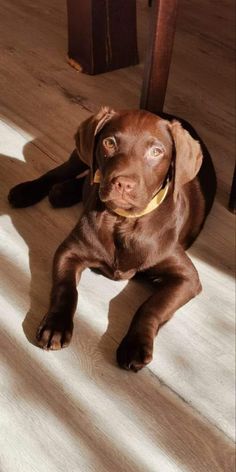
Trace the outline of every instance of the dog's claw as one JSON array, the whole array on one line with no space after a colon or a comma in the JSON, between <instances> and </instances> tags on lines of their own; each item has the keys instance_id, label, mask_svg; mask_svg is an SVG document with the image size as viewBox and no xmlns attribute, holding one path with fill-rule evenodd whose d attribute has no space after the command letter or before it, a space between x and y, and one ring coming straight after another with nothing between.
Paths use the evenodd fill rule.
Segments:
<instances>
[{"instance_id":1,"label":"dog's claw","mask_svg":"<svg viewBox=\"0 0 236 472\"><path fill-rule=\"evenodd\" d=\"M57 313L50 313L44 317L38 329L36 334L36 338L40 347L45 350L58 350L68 346L70 342L72 336L73 328L73 321L69 320Z\"/></svg>"}]
</instances>

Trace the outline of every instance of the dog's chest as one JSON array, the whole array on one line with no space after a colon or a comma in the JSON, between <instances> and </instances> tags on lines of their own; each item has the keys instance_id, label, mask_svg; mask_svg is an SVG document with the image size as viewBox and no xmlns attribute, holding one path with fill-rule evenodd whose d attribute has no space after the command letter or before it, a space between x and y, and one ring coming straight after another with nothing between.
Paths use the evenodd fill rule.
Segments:
<instances>
[{"instance_id":1,"label":"dog's chest","mask_svg":"<svg viewBox=\"0 0 236 472\"><path fill-rule=\"evenodd\" d=\"M137 240L133 237L135 228L131 225L128 224L118 225L113 226L111 230L106 235L110 243L106 246L108 250L107 253L107 258L102 271L111 278L115 280L126 279L132 278L142 265L145 258L143 251L137 248Z\"/></svg>"},{"instance_id":2,"label":"dog's chest","mask_svg":"<svg viewBox=\"0 0 236 472\"><path fill-rule=\"evenodd\" d=\"M137 271L137 263L136 259L130 250L126 248L118 248L114 246L114 250L109 255L103 266L103 272L110 278L116 280L129 279L133 277Z\"/></svg>"},{"instance_id":3,"label":"dog's chest","mask_svg":"<svg viewBox=\"0 0 236 472\"><path fill-rule=\"evenodd\" d=\"M132 278L135 274L137 270L137 259L134 250L131 245L128 235L122 235L117 232L114 236L114 254L113 261L114 279L127 279Z\"/></svg>"}]
</instances>

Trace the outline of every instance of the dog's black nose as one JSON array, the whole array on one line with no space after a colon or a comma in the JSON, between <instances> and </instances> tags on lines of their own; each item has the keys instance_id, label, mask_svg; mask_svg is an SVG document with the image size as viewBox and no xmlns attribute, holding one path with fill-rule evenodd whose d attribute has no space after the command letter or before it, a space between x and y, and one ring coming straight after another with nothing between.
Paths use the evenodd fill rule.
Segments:
<instances>
[{"instance_id":1,"label":"dog's black nose","mask_svg":"<svg viewBox=\"0 0 236 472\"><path fill-rule=\"evenodd\" d=\"M114 177L112 184L113 182L113 189L119 193L123 194L124 192L126 193L130 193L134 188L136 184L131 178L123 176L119 176L115 178Z\"/></svg>"}]
</instances>

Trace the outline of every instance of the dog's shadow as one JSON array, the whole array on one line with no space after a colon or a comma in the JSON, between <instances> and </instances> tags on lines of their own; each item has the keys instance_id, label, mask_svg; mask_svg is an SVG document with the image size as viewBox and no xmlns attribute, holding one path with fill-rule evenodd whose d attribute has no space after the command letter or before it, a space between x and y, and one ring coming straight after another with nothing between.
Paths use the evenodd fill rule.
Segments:
<instances>
[{"instance_id":1,"label":"dog's shadow","mask_svg":"<svg viewBox=\"0 0 236 472\"><path fill-rule=\"evenodd\" d=\"M113 358L111 358L111 354L108 348L110 338L118 346L121 341L127 332L133 317L136 311L146 299L150 296L153 291L153 287L144 276L140 274L131 279L127 284L109 303L108 318L108 323L106 331L101 338L99 345L100 351L101 353L108 363L115 364L115 348L113 351Z\"/></svg>"},{"instance_id":2,"label":"dog's shadow","mask_svg":"<svg viewBox=\"0 0 236 472\"><path fill-rule=\"evenodd\" d=\"M25 334L27 338L32 344L36 344L35 334L37 327L48 307L48 303L51 283L51 272L53 256L57 247L64 239L75 224L81 209L80 205L71 208L63 209L53 209L50 204L47 198L41 202L34 206L23 209L15 209L10 206L7 197L10 189L19 183L39 177L39 173L34 168L39 166L35 161L35 155L38 159L39 150L35 151L34 141L25 144L23 151L25 162L0 153L0 174L2 193L0 210L0 214L9 216L15 229L23 239L28 247L29 257L29 266L31 278L29 289L30 306L22 325ZM9 256L8 260L2 254L2 268L3 276L9 279L5 281L8 286L8 291L12 289L12 294L10 295L14 301L19 298L27 298L27 278L26 274L27 270L26 264L19 266L14 263L14 258ZM45 165L45 171L48 171L48 161ZM15 243L13 242L7 242L8 246ZM12 283L13 277L18 283ZM14 293L17 289L19 293Z\"/></svg>"}]
</instances>

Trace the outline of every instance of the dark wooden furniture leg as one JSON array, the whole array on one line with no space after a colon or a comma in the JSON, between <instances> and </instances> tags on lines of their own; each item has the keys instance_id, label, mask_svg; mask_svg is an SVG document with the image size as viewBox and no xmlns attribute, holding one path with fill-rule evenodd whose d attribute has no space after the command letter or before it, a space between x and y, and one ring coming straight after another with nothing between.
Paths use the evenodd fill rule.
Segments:
<instances>
[{"instance_id":1,"label":"dark wooden furniture leg","mask_svg":"<svg viewBox=\"0 0 236 472\"><path fill-rule=\"evenodd\" d=\"M236 166L235 166L233 178L231 190L229 202L229 209L232 213L236 213Z\"/></svg>"},{"instance_id":2,"label":"dark wooden furniture leg","mask_svg":"<svg viewBox=\"0 0 236 472\"><path fill-rule=\"evenodd\" d=\"M76 68L88 74L97 74L132 65L137 64L138 58L136 32L136 0L67 0L69 45L68 49L69 63Z\"/></svg>"},{"instance_id":3,"label":"dark wooden furniture leg","mask_svg":"<svg viewBox=\"0 0 236 472\"><path fill-rule=\"evenodd\" d=\"M151 19L150 42L147 53L147 59L145 68L143 84L141 97L140 108L149 110L151 112L156 113L160 113L163 109L170 65L177 15L178 0L156 0L152 2L153 15Z\"/></svg>"}]
</instances>

